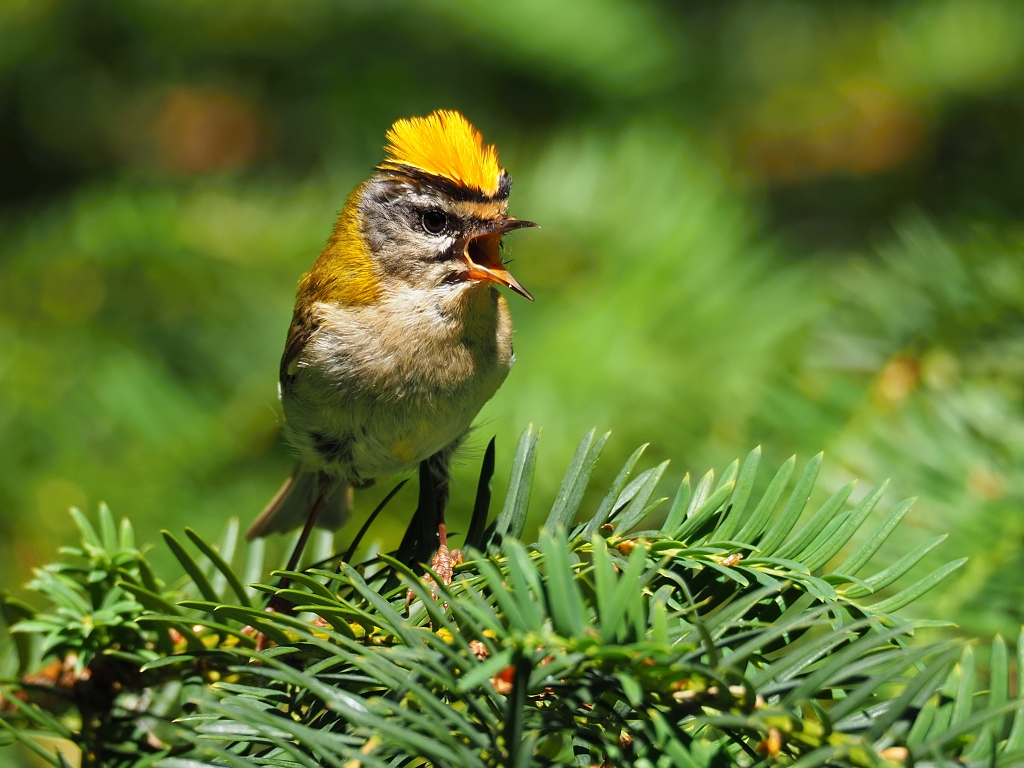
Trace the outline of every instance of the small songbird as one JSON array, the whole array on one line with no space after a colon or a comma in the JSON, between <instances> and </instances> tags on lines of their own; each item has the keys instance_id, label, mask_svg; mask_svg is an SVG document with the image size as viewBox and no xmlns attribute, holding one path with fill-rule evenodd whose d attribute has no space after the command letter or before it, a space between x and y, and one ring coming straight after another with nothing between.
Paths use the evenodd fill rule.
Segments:
<instances>
[{"instance_id":1,"label":"small songbird","mask_svg":"<svg viewBox=\"0 0 1024 768\"><path fill-rule=\"evenodd\" d=\"M249 539L312 524L334 530L345 524L352 502L352 489L367 486L380 477L408 470L426 460L434 477L438 512L447 502L449 461L483 405L494 395L513 365L512 324L507 303L494 286L502 285L531 300L532 296L506 270L501 257L502 235L513 230L537 225L507 215L511 178L499 164L496 149L457 111L436 111L426 117L397 121L387 133L386 157L375 173L352 192L339 215L330 239L311 270L302 277L280 367L279 392L285 416L284 435L299 459L295 471L248 530Z\"/></svg>"}]
</instances>

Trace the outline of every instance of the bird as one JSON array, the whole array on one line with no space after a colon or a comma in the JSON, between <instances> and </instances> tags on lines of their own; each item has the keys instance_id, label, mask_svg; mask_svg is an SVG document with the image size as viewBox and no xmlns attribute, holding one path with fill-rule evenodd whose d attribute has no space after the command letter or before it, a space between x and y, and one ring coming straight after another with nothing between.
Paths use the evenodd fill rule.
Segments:
<instances>
[{"instance_id":1,"label":"bird","mask_svg":"<svg viewBox=\"0 0 1024 768\"><path fill-rule=\"evenodd\" d=\"M507 213L512 179L499 163L497 150L457 111L437 110L426 116L397 120L386 133L383 162L347 198L327 242L310 271L302 276L280 366L278 391L283 411L283 436L298 460L293 472L248 529L248 540L303 527L304 536L315 526L335 531L346 523L353 505L353 490L368 486L378 479L425 465L433 479L440 546L447 546L443 514L449 495L449 470L452 456L469 434L474 418L504 381L514 362L511 314L500 285L532 301L533 297L509 272L502 258L502 238L511 231L538 226Z\"/></svg>"}]
</instances>

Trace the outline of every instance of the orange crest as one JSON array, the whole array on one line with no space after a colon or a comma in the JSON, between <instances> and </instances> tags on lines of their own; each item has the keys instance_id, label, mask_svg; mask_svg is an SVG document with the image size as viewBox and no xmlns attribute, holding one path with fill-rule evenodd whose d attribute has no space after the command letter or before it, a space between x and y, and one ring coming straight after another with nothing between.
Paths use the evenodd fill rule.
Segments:
<instances>
[{"instance_id":1,"label":"orange crest","mask_svg":"<svg viewBox=\"0 0 1024 768\"><path fill-rule=\"evenodd\" d=\"M489 197L497 193L503 171L498 162L497 151L493 145L484 145L482 136L459 111L437 110L427 116L398 120L387 133L386 160L382 167L408 166L430 174L448 179L463 186L477 189Z\"/></svg>"}]
</instances>

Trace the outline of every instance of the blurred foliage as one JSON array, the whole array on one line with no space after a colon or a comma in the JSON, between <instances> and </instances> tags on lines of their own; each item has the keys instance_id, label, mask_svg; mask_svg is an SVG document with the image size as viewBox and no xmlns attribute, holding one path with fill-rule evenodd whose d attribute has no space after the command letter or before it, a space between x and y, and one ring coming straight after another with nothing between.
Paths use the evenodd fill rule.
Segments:
<instances>
[{"instance_id":1,"label":"blurred foliage","mask_svg":"<svg viewBox=\"0 0 1024 768\"><path fill-rule=\"evenodd\" d=\"M952 533L941 557L971 555L970 564L933 593L931 610L978 634L1018 634L1024 582L1022 288L1024 6L1003 0L637 2L610 0L560 2L248 0L7 0L0 13L0 584L19 585L57 542L71 543L65 509L108 503L132 516L144 541L162 527L218 531L228 517L254 515L290 470L279 439L275 376L298 277L312 263L347 192L379 162L384 131L394 119L443 107L461 109L496 145L515 180L512 211L544 227L509 239L514 271L538 302L513 301L518 364L485 413L456 478L455 505L466 510L475 488L470 467L490 434L498 434L498 476L510 470L514 436L531 420L546 430L533 493L552 499L577 435L595 424L615 430L596 476L606 487L631 444L650 439L653 462L674 457L665 484L763 441L774 463L825 446L834 461L822 484L830 492L856 476L865 488L892 474L894 494L921 493L902 537L881 552L894 560L939 531ZM385 510L384 545L395 545L406 520ZM356 504L368 512L386 491L361 491Z\"/></svg>"},{"instance_id":2,"label":"blurred foliage","mask_svg":"<svg viewBox=\"0 0 1024 768\"><path fill-rule=\"evenodd\" d=\"M815 510L807 505L823 463L819 452L795 475L796 458L783 462L761 496L754 493L762 458L760 448L731 463L717 480L712 469L694 485L685 477L655 529L650 516L669 498L652 499L668 463L637 472L644 445L627 459L593 515L580 520L581 505L608 437L592 430L580 441L534 545L519 542L531 510L529 490L538 460L538 436L531 426L520 437L502 508L489 524L493 454L485 454L464 552L430 551L438 520L431 469L422 463L420 499L397 551L360 547L361 530L346 550L296 570L270 571L273 583L243 584L265 573L263 540L238 552L239 519L230 520L218 545L185 528L190 546L165 530L163 536L183 575L169 583L160 581L135 543L132 525L100 506L98 531L77 509L72 513L82 544L38 571L30 587L46 603L40 612L9 596L0 597L0 612L12 635L0 648L0 746L22 746L52 768L178 768L334 766L613 766L624 768L832 767L1011 768L1024 760L1024 691L1011 696L1008 646L998 634L989 646L988 674L979 669L972 642L921 642L920 630L946 621L906 621L896 613L942 582L965 563L956 559L908 585L905 579L927 548L878 571L875 553L898 528L913 501L897 504L849 556L835 562L881 500L887 484L880 484L855 505L848 503L854 483L847 483ZM1016 671L1024 664L1024 642L1018 642Z\"/></svg>"}]
</instances>

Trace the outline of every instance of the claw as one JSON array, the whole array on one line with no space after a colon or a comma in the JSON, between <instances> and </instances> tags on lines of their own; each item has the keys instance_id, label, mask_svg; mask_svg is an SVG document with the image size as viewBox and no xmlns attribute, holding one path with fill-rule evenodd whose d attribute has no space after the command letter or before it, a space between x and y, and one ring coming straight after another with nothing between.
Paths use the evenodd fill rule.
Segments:
<instances>
[{"instance_id":1,"label":"claw","mask_svg":"<svg viewBox=\"0 0 1024 768\"><path fill-rule=\"evenodd\" d=\"M446 544L442 543L431 559L430 564L432 571L438 575L445 586L450 585L453 579L455 566L464 562L465 558L461 550L449 550ZM430 591L431 596L435 601L438 599L437 584L432 575L421 576L421 581ZM407 613L415 597L414 590L408 589L406 597L406 609Z\"/></svg>"}]
</instances>

